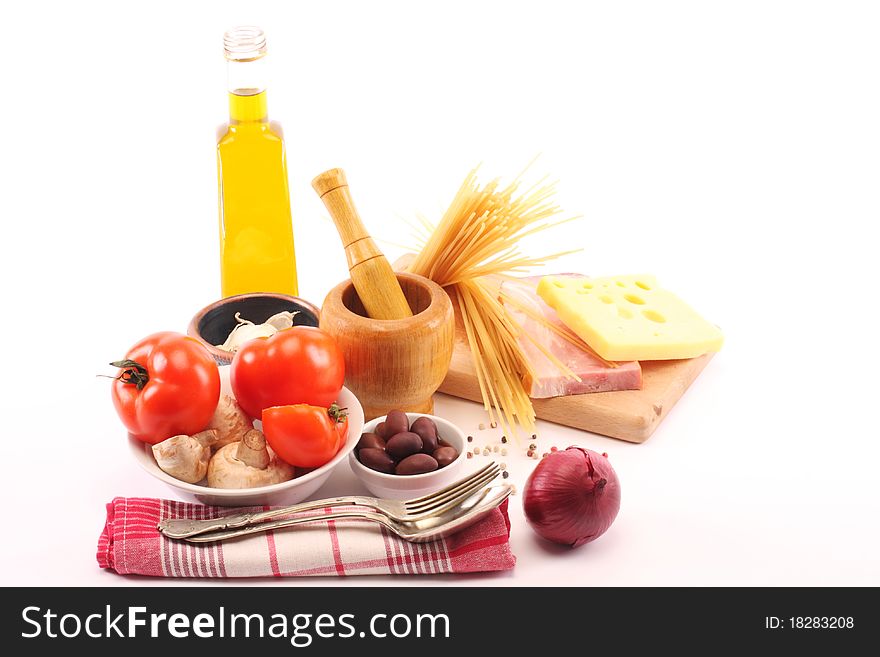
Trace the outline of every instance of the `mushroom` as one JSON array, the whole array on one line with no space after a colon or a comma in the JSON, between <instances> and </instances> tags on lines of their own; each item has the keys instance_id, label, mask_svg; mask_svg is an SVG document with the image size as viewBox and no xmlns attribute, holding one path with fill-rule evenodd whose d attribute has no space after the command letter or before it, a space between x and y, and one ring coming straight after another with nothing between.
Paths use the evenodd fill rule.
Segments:
<instances>
[{"instance_id":1,"label":"mushroom","mask_svg":"<svg viewBox=\"0 0 880 657\"><path fill-rule=\"evenodd\" d=\"M200 481L205 477L211 457L211 447L218 439L218 430L210 429L193 435L175 435L151 447L159 468L171 476L188 483L195 483Z\"/></svg>"},{"instance_id":2,"label":"mushroom","mask_svg":"<svg viewBox=\"0 0 880 657\"><path fill-rule=\"evenodd\" d=\"M253 429L253 423L241 408L232 395L222 394L219 400L213 416L209 423L208 428L217 430L219 435L217 442L213 446L215 450L235 442L241 441L246 433Z\"/></svg>"},{"instance_id":3,"label":"mushroom","mask_svg":"<svg viewBox=\"0 0 880 657\"><path fill-rule=\"evenodd\" d=\"M209 462L207 474L208 486L218 488L239 489L265 486L290 480L294 475L294 468L281 460L267 448L265 437L262 432L252 429L245 434L241 441L224 446L216 452Z\"/></svg>"}]
</instances>

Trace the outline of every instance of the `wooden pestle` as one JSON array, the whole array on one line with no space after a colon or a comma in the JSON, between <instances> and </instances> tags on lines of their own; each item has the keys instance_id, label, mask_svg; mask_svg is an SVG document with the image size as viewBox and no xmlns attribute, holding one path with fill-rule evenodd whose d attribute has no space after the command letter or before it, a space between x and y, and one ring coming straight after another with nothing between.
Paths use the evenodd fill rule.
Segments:
<instances>
[{"instance_id":1,"label":"wooden pestle","mask_svg":"<svg viewBox=\"0 0 880 657\"><path fill-rule=\"evenodd\" d=\"M365 229L353 203L344 171L336 168L324 172L313 179L312 186L321 198L335 224L343 244L353 285L369 317L373 319L390 320L411 317L412 312L399 283L389 263Z\"/></svg>"}]
</instances>

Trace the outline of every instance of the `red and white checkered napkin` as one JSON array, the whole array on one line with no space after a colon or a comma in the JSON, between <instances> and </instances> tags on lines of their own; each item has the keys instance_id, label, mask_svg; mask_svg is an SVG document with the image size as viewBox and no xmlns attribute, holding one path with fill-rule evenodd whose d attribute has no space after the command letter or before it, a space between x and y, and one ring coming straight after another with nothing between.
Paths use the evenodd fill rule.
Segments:
<instances>
[{"instance_id":1,"label":"red and white checkered napkin","mask_svg":"<svg viewBox=\"0 0 880 657\"><path fill-rule=\"evenodd\" d=\"M232 512L228 509L158 499L117 497L107 505L106 525L99 539L97 557L100 567L114 570L118 573L165 577L233 577L459 573L506 570L514 567L515 559L509 547L509 522L506 502L477 524L443 540L425 544L412 544L400 539L376 524L359 521L338 520L306 525L292 529L268 532L221 543L195 544L167 539L156 528L159 521L168 518L212 518Z\"/></svg>"}]
</instances>

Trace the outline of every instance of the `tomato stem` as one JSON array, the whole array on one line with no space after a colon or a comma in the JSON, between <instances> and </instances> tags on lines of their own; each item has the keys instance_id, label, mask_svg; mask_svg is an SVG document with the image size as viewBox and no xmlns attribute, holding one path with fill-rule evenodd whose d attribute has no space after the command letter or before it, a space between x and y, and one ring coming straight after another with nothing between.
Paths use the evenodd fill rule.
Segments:
<instances>
[{"instance_id":1,"label":"tomato stem","mask_svg":"<svg viewBox=\"0 0 880 657\"><path fill-rule=\"evenodd\" d=\"M328 410L328 416L332 419L337 423L342 422L347 416L347 408L343 408L339 406L336 402L331 404Z\"/></svg>"},{"instance_id":2,"label":"tomato stem","mask_svg":"<svg viewBox=\"0 0 880 657\"><path fill-rule=\"evenodd\" d=\"M119 376L114 378L125 384L135 385L138 391L142 390L149 381L149 375L146 368L134 360L126 359L125 360L110 362L111 366L123 369Z\"/></svg>"}]
</instances>

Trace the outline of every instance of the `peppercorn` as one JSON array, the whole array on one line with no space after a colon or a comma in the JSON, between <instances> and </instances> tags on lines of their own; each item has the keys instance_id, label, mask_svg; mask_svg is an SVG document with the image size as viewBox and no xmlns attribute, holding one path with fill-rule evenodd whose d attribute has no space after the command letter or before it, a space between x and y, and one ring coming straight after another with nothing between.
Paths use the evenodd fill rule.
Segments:
<instances>
[{"instance_id":1,"label":"peppercorn","mask_svg":"<svg viewBox=\"0 0 880 657\"><path fill-rule=\"evenodd\" d=\"M501 448L497 445L496 445L494 446L493 447L493 452L498 453L500 449Z\"/></svg>"},{"instance_id":2,"label":"peppercorn","mask_svg":"<svg viewBox=\"0 0 880 657\"><path fill-rule=\"evenodd\" d=\"M502 476L505 480L506 479L509 477L509 474L506 470L502 472Z\"/></svg>"},{"instance_id":3,"label":"peppercorn","mask_svg":"<svg viewBox=\"0 0 880 657\"><path fill-rule=\"evenodd\" d=\"M556 446L551 446L550 451L553 452L557 452L558 450Z\"/></svg>"},{"instance_id":4,"label":"peppercorn","mask_svg":"<svg viewBox=\"0 0 880 657\"><path fill-rule=\"evenodd\" d=\"M503 470L506 470L506 463L504 463L502 462L499 467Z\"/></svg>"},{"instance_id":5,"label":"peppercorn","mask_svg":"<svg viewBox=\"0 0 880 657\"><path fill-rule=\"evenodd\" d=\"M502 436L501 438L501 442L506 444L507 442L507 438L506 436Z\"/></svg>"},{"instance_id":6,"label":"peppercorn","mask_svg":"<svg viewBox=\"0 0 880 657\"><path fill-rule=\"evenodd\" d=\"M469 459L473 457L473 455L471 451L467 451L467 458L469 458Z\"/></svg>"},{"instance_id":7,"label":"peppercorn","mask_svg":"<svg viewBox=\"0 0 880 657\"><path fill-rule=\"evenodd\" d=\"M608 458L608 454L607 452L603 452L602 455L603 457Z\"/></svg>"},{"instance_id":8,"label":"peppercorn","mask_svg":"<svg viewBox=\"0 0 880 657\"><path fill-rule=\"evenodd\" d=\"M478 425L478 429L480 430L484 430L485 428L485 424L481 423Z\"/></svg>"},{"instance_id":9,"label":"peppercorn","mask_svg":"<svg viewBox=\"0 0 880 657\"><path fill-rule=\"evenodd\" d=\"M529 445L529 449L532 450L536 450L537 448L536 444L534 443L532 443Z\"/></svg>"},{"instance_id":10,"label":"peppercorn","mask_svg":"<svg viewBox=\"0 0 880 657\"><path fill-rule=\"evenodd\" d=\"M497 422L493 421L490 423L490 427L494 429L495 428L497 428Z\"/></svg>"},{"instance_id":11,"label":"peppercorn","mask_svg":"<svg viewBox=\"0 0 880 657\"><path fill-rule=\"evenodd\" d=\"M527 457L532 457L534 453L531 449L527 451Z\"/></svg>"},{"instance_id":12,"label":"peppercorn","mask_svg":"<svg viewBox=\"0 0 880 657\"><path fill-rule=\"evenodd\" d=\"M500 453L502 457L507 455L507 450L506 448L502 448Z\"/></svg>"},{"instance_id":13,"label":"peppercorn","mask_svg":"<svg viewBox=\"0 0 880 657\"><path fill-rule=\"evenodd\" d=\"M542 458L549 456L549 453L548 452L544 452L542 455Z\"/></svg>"},{"instance_id":14,"label":"peppercorn","mask_svg":"<svg viewBox=\"0 0 880 657\"><path fill-rule=\"evenodd\" d=\"M467 442L473 442L473 436L469 435L468 437L467 435Z\"/></svg>"}]
</instances>

